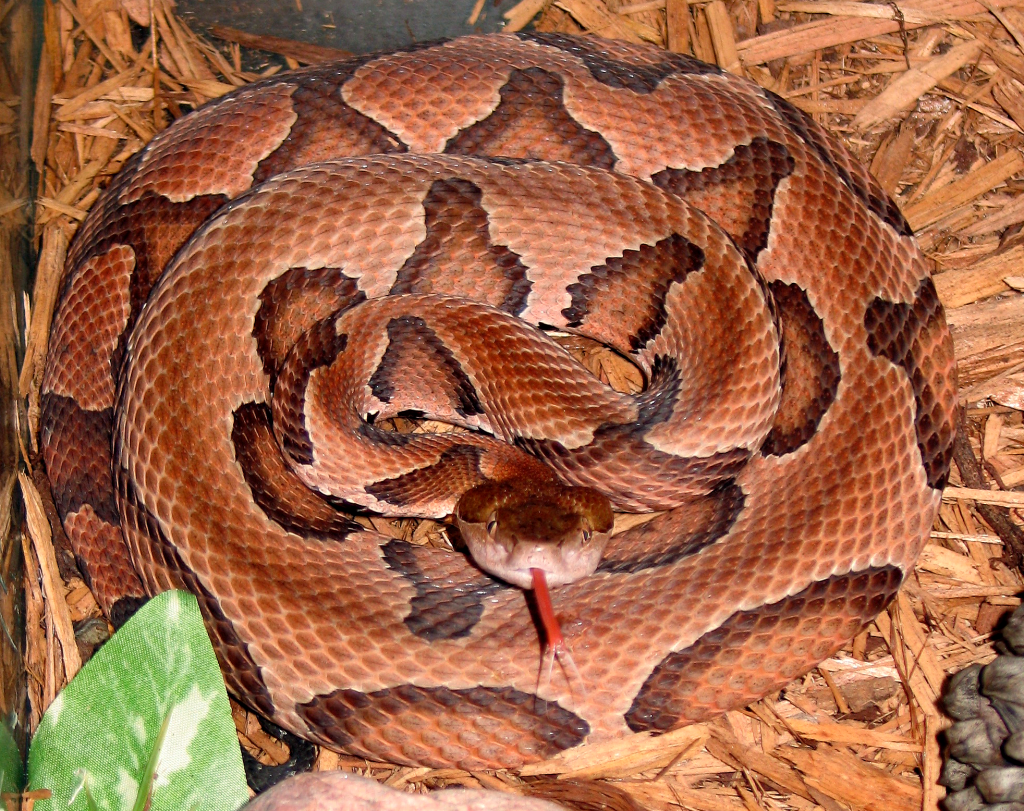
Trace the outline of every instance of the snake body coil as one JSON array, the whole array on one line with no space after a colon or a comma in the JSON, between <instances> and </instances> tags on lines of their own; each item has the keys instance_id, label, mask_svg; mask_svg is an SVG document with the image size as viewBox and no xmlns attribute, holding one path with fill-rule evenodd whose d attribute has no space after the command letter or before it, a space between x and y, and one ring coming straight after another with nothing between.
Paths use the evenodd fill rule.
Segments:
<instances>
[{"instance_id":1,"label":"snake body coil","mask_svg":"<svg viewBox=\"0 0 1024 811\"><path fill-rule=\"evenodd\" d=\"M282 725L312 740L372 759L471 769L518 766L590 740L693 722L761 697L830 655L885 606L911 568L929 532L950 465L956 385L952 346L933 284L903 216L877 184L830 135L781 98L703 63L648 47L537 34L473 37L358 58L263 80L207 105L160 134L114 179L77 234L53 325L42 393L42 447L58 510L101 604L117 622L147 595L176 586L197 594L231 691ZM524 591L483 573L463 554L383 538L352 521L344 508L438 516L452 512L462 491L537 459L564 481L599 490L619 509L660 514L612 538L594 575L554 589L552 598L584 689L557 671L536 693L541 644ZM639 396L620 395L586 373L545 334L552 328L577 333L609 345L637 364L648 384ZM469 429L445 437L384 432L380 420L412 409Z\"/></svg>"}]
</instances>

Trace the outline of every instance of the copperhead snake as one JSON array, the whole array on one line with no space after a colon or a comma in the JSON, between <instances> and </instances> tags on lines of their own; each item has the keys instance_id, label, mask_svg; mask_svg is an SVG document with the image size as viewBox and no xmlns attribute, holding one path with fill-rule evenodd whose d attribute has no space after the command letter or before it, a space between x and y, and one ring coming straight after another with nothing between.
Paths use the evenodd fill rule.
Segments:
<instances>
[{"instance_id":1,"label":"copperhead snake","mask_svg":"<svg viewBox=\"0 0 1024 811\"><path fill-rule=\"evenodd\" d=\"M438 767L515 768L583 743L635 731L668 729L744 705L805 672L858 632L893 596L927 538L948 475L954 429L955 371L951 339L924 259L895 203L831 135L778 96L708 65L650 47L547 34L475 36L366 56L261 80L202 107L161 133L116 176L81 227L69 253L41 391L41 442L58 512L101 605L117 623L148 595L177 586L197 594L231 692L287 728L322 745L378 760ZM618 510L658 512L650 521L612 536L594 574L553 589L551 599L580 678L558 670L538 686L543 645L526 592L481 571L465 553L386 539L350 520L350 507L395 515L416 498L419 516L452 513L463 490L537 458L568 483L598 489ZM636 396L617 393L585 371L549 338L553 328L606 343L643 371L648 388ZM412 410L468 429L447 437L394 434L379 421Z\"/></svg>"}]
</instances>

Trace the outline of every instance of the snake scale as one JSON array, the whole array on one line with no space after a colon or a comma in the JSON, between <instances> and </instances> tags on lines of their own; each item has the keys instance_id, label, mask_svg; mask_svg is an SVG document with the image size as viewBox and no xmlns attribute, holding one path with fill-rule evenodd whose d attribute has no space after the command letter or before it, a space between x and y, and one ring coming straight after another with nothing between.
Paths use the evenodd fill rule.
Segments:
<instances>
[{"instance_id":1,"label":"snake scale","mask_svg":"<svg viewBox=\"0 0 1024 811\"><path fill-rule=\"evenodd\" d=\"M705 63L645 46L547 34L505 34L423 44L263 79L204 106L163 131L114 178L76 234L54 318L41 396L41 445L59 514L98 599L116 624L150 594L176 586L197 595L231 692L281 725L317 743L376 760L471 769L521 766L574 746L629 732L665 730L743 705L783 685L835 651L886 605L910 570L930 530L951 461L956 382L952 344L928 269L903 216L874 179L828 133L782 98ZM575 665L538 680L544 654L530 593L485 573L464 553L381 537L353 520L350 512L446 516L466 488L532 470L599 491L619 511L653 512L651 520L613 535L593 574L552 589L553 606ZM586 372L550 338L552 329L592 338L632 361L647 381L639 395L620 394ZM462 426L456 434L398 434L381 421L408 412Z\"/></svg>"}]
</instances>

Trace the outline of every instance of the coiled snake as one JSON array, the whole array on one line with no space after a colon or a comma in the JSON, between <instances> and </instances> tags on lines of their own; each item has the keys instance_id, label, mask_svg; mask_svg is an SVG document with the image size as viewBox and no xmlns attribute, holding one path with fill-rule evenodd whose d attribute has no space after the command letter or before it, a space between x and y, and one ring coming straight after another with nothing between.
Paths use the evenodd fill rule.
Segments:
<instances>
[{"instance_id":1,"label":"coiled snake","mask_svg":"<svg viewBox=\"0 0 1024 811\"><path fill-rule=\"evenodd\" d=\"M197 594L231 691L282 725L316 742L374 759L466 769L516 767L592 739L692 722L759 698L826 658L884 607L912 566L929 532L950 464L956 386L952 345L927 267L898 208L835 139L781 98L706 64L651 48L553 34L469 36L264 79L207 105L161 133L116 176L76 235L54 321L42 392L42 445L57 507L98 598L117 622L146 595L177 586ZM346 508L437 517L453 512L464 489L525 471L598 490L619 510L657 512L649 522L611 536L594 573L553 589L551 598L575 666L538 683L543 646L527 592L481 571L467 554L383 538L351 520ZM619 394L586 372L549 338L550 329L577 333L612 347L642 370L648 385L640 395ZM452 435L397 434L380 421L411 410L468 429ZM494 535L532 523L479 505L465 522ZM606 505L566 525L584 545L607 529Z\"/></svg>"}]
</instances>

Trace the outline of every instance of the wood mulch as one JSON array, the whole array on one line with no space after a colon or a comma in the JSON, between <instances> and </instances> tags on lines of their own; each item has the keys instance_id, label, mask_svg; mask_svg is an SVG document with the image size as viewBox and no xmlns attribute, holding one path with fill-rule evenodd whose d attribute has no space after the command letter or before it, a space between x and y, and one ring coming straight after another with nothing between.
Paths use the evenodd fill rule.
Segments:
<instances>
[{"instance_id":1,"label":"wood mulch","mask_svg":"<svg viewBox=\"0 0 1024 811\"><path fill-rule=\"evenodd\" d=\"M916 0L911 4L801 0L642 0L524 0L506 14L507 28L582 33L656 43L718 64L784 96L841 137L897 200L935 266L936 284L954 335L965 419L954 468L929 545L897 601L839 654L774 696L711 723L584 748L508 775L386 766L322 750L316 768L350 768L410 791L455 784L532 793L591 808L693 809L701 811L848 809L871 811L933 810L942 796L940 734L949 723L936 702L948 674L993 657L992 635L1002 618L1021 602L1024 498L1024 172L1024 0ZM61 0L45 4L44 45L35 95L32 159L42 178L33 225L39 259L35 288L24 304L30 316L19 386L32 432L20 482L26 503L27 663L32 726L80 664L101 621L93 596L72 572L31 462L37 454L38 384L51 313L68 243L107 179L147 141L187 110L258 77L243 70L238 43L199 39L163 0ZM281 52L291 66L331 57L331 50L251 37L244 44ZM239 736L268 761L280 760L285 752L238 707ZM0 95L0 129L14 120L15 98Z\"/></svg>"}]
</instances>

